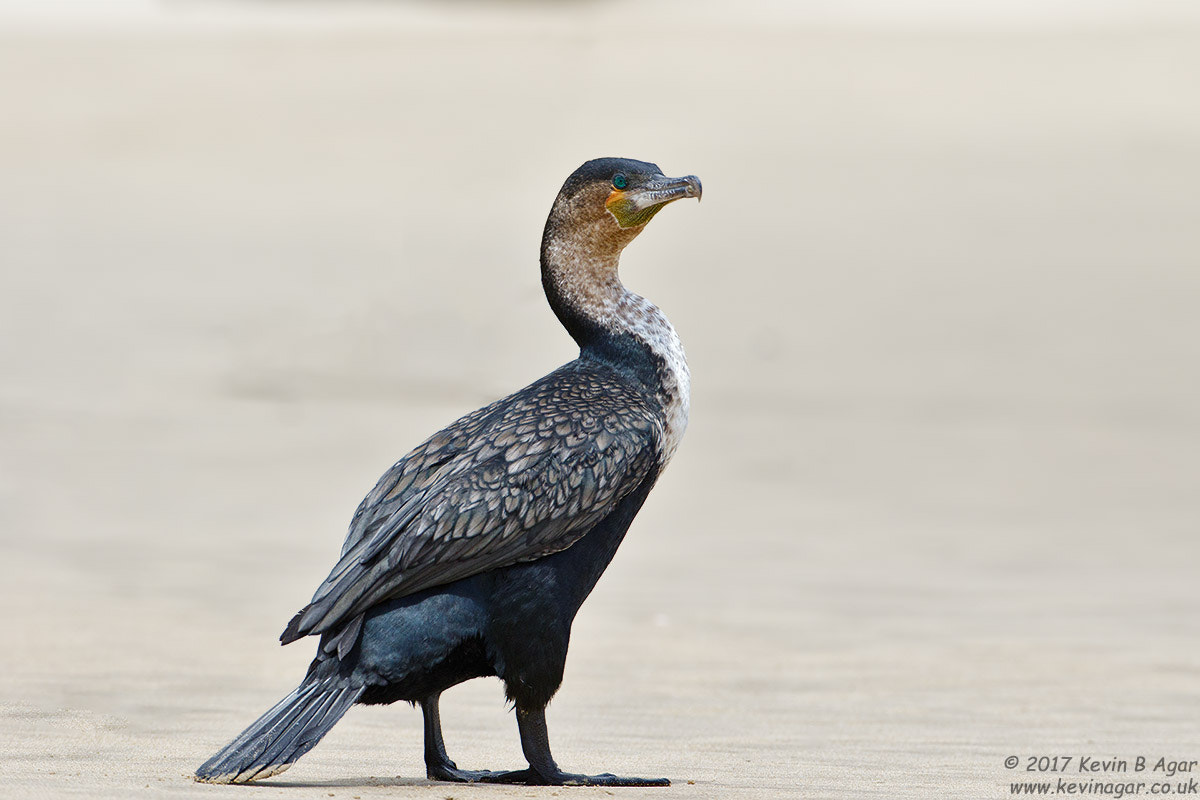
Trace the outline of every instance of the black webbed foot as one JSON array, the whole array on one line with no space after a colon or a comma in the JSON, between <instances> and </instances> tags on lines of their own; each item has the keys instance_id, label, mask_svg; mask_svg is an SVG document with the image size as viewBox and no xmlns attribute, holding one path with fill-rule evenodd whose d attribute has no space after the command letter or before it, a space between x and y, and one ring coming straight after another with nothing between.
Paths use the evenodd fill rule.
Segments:
<instances>
[{"instance_id":1,"label":"black webbed foot","mask_svg":"<svg viewBox=\"0 0 1200 800\"><path fill-rule=\"evenodd\" d=\"M490 777L501 773L484 770L461 770L447 755L442 735L439 708L439 695L432 695L421 702L424 717L425 735L425 758L428 779L433 780L463 783L472 783L486 780Z\"/></svg>"},{"instance_id":2,"label":"black webbed foot","mask_svg":"<svg viewBox=\"0 0 1200 800\"><path fill-rule=\"evenodd\" d=\"M528 785L604 786L609 787L643 787L670 786L669 778L657 778L624 777L606 773L594 775L567 773L560 770L549 771L545 774L532 768L507 772L497 772L481 779L483 782Z\"/></svg>"},{"instance_id":3,"label":"black webbed foot","mask_svg":"<svg viewBox=\"0 0 1200 800\"><path fill-rule=\"evenodd\" d=\"M485 770L463 770L458 768L454 762L448 760L444 763L427 763L427 778L432 780L462 783L473 783L487 781L493 777L504 773Z\"/></svg>"},{"instance_id":4,"label":"black webbed foot","mask_svg":"<svg viewBox=\"0 0 1200 800\"><path fill-rule=\"evenodd\" d=\"M519 704L516 713L523 751L530 765L527 769L494 774L481 780L485 782L530 785L567 785L621 787L650 787L671 785L667 778L624 777L606 773L595 775L568 773L560 770L550 753L544 707L522 708Z\"/></svg>"}]
</instances>

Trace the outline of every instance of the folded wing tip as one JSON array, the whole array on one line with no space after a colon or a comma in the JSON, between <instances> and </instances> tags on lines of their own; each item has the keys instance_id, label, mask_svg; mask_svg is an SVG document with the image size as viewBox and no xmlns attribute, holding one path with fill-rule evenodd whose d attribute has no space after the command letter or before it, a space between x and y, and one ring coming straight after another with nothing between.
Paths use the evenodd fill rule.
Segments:
<instances>
[{"instance_id":1,"label":"folded wing tip","mask_svg":"<svg viewBox=\"0 0 1200 800\"><path fill-rule=\"evenodd\" d=\"M286 645L303 638L306 634L300 631L301 621L307 609L307 607L297 613L290 621L280 636L280 641L282 645Z\"/></svg>"}]
</instances>

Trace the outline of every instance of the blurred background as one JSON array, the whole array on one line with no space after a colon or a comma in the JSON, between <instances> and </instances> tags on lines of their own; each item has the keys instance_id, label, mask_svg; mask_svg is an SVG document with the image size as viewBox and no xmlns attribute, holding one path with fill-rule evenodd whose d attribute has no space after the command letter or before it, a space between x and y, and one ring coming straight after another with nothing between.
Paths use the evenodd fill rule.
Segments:
<instances>
[{"instance_id":1,"label":"blurred background","mask_svg":"<svg viewBox=\"0 0 1200 800\"><path fill-rule=\"evenodd\" d=\"M1200 758L1200 316L1200 5L1182 0L911 2L282 2L12 0L0 3L0 606L6 610L0 661L0 780L9 796L246 795L254 790L193 785L190 771L299 680L312 649L275 640L333 563L354 506L387 466L438 427L575 356L542 296L536 259L544 217L564 177L592 156L627 155L705 180L705 202L673 205L624 255L623 280L667 311L688 347L694 390L689 436L576 624L565 684L549 713L556 755L566 769L672 776L672 797L1002 797L1024 773L1003 768L1007 755ZM271 791L286 797L461 796L461 787L425 787L418 714L406 708L356 709ZM476 681L447 694L444 709L450 755L466 768L519 766L516 730L496 681ZM471 786L472 796L540 796L535 790Z\"/></svg>"}]
</instances>

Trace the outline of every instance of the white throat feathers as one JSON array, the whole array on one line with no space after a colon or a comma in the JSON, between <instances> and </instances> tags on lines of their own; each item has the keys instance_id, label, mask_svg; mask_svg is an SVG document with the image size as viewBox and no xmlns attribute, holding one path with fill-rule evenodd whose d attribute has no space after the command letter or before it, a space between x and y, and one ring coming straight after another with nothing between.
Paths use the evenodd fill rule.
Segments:
<instances>
[{"instance_id":1,"label":"white throat feathers","mask_svg":"<svg viewBox=\"0 0 1200 800\"><path fill-rule=\"evenodd\" d=\"M628 290L618 278L619 253L637 231L615 237L626 241L607 241L608 247L597 247L595 236L597 230L559 228L544 242L543 253L544 265L564 304L574 311L615 334L627 334L646 346L659 360L657 399L664 412L664 439L661 465L665 467L677 449L688 423L690 403L690 374L680 338L664 313L650 301Z\"/></svg>"}]
</instances>

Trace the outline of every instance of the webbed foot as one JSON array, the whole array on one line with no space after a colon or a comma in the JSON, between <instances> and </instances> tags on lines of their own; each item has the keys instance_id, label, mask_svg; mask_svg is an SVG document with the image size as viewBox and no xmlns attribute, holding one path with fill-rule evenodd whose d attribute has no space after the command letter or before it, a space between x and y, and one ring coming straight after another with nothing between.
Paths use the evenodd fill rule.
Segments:
<instances>
[{"instance_id":1,"label":"webbed foot","mask_svg":"<svg viewBox=\"0 0 1200 800\"><path fill-rule=\"evenodd\" d=\"M546 775L531 767L526 769L507 772L497 772L481 779L483 782L496 783L530 785L602 786L611 787L641 787L670 786L669 778L657 778L624 777L606 773L594 775L567 773L560 770L547 770Z\"/></svg>"},{"instance_id":2,"label":"webbed foot","mask_svg":"<svg viewBox=\"0 0 1200 800\"><path fill-rule=\"evenodd\" d=\"M459 769L455 763L447 759L444 763L427 763L427 777L431 780L464 783L473 783L486 781L493 777L504 773L485 770L467 770Z\"/></svg>"},{"instance_id":3,"label":"webbed foot","mask_svg":"<svg viewBox=\"0 0 1200 800\"><path fill-rule=\"evenodd\" d=\"M425 759L428 779L432 780L462 783L471 783L480 782L502 773L485 770L461 770L447 755L442 735L439 708L439 695L432 695L421 702L424 717L425 735Z\"/></svg>"}]
</instances>

